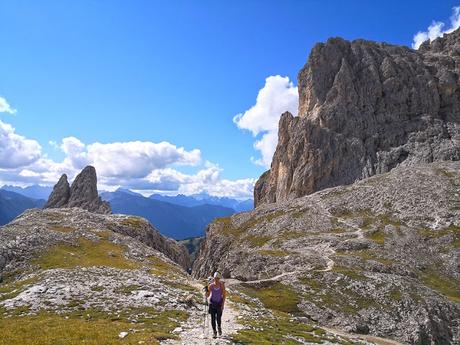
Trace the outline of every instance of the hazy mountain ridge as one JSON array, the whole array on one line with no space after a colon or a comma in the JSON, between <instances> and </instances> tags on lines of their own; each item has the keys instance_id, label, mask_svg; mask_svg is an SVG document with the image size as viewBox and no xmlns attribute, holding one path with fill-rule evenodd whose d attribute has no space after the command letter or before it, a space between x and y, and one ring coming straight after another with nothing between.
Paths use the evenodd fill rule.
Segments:
<instances>
[{"instance_id":1,"label":"hazy mountain ridge","mask_svg":"<svg viewBox=\"0 0 460 345\"><path fill-rule=\"evenodd\" d=\"M204 204L193 206L183 206L171 203L144 197L121 191L115 192L106 192L101 194L102 198L110 203L114 213L132 214L146 218L165 235L177 239L183 239L191 237L202 236L206 227L212 220L216 218L230 215L236 213L233 209L215 205Z\"/></svg>"},{"instance_id":2,"label":"hazy mountain ridge","mask_svg":"<svg viewBox=\"0 0 460 345\"><path fill-rule=\"evenodd\" d=\"M41 208L45 204L45 200L33 199L17 193L11 191L0 189L0 225L6 224L12 220L23 212L28 209L35 208Z\"/></svg>"}]
</instances>

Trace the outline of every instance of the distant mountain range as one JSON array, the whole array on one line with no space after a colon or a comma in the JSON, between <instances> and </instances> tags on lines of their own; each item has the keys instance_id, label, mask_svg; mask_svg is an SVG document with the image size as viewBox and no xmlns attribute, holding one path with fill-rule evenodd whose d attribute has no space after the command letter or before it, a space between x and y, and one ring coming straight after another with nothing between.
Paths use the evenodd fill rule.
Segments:
<instances>
[{"instance_id":1,"label":"distant mountain range","mask_svg":"<svg viewBox=\"0 0 460 345\"><path fill-rule=\"evenodd\" d=\"M133 192L127 189L120 188L114 192L102 192L101 197L110 203L114 213L131 214L141 216L147 219L165 235L177 239L182 239L204 235L205 228L215 218L228 216L239 212L252 210L253 203L252 199L240 200L224 197L216 197L205 194L166 196L155 194L147 198L138 193ZM43 207L53 188L36 185L25 187L10 186L6 185L0 189L0 225L6 224L28 208Z\"/></svg>"},{"instance_id":2,"label":"distant mountain range","mask_svg":"<svg viewBox=\"0 0 460 345\"><path fill-rule=\"evenodd\" d=\"M49 196L53 189L52 187L46 186L34 185L26 187L21 187L8 185L4 185L0 190L4 190L17 193L30 198L35 199L40 199L47 200Z\"/></svg>"},{"instance_id":3,"label":"distant mountain range","mask_svg":"<svg viewBox=\"0 0 460 345\"><path fill-rule=\"evenodd\" d=\"M202 236L207 225L216 218L229 216L235 213L234 209L218 205L200 204L192 206L185 206L168 202L153 199L128 191L122 190L118 190L114 192L107 192L101 193L102 199L109 202L114 213L121 213L141 216L147 219L164 235L177 239L182 239L199 236Z\"/></svg>"},{"instance_id":4,"label":"distant mountain range","mask_svg":"<svg viewBox=\"0 0 460 345\"><path fill-rule=\"evenodd\" d=\"M46 201L42 199L36 199L25 196L18 193L6 190L0 189L0 226L8 223L16 217L27 209L34 208L42 208Z\"/></svg>"},{"instance_id":5,"label":"distant mountain range","mask_svg":"<svg viewBox=\"0 0 460 345\"><path fill-rule=\"evenodd\" d=\"M253 200L251 199L242 200L242 201L226 197L217 197L202 193L203 194L196 194L188 196L180 194L176 196L167 196L156 194L151 195L149 198L160 201L162 201L178 205L192 207L190 206L209 205L214 205L226 207L230 208L238 212L248 211L253 209Z\"/></svg>"}]
</instances>

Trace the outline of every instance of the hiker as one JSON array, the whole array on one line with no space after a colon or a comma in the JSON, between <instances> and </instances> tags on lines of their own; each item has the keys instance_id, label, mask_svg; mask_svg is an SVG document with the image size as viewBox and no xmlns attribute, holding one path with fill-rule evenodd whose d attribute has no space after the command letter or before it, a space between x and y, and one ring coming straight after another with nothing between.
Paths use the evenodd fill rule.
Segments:
<instances>
[{"instance_id":1,"label":"hiker","mask_svg":"<svg viewBox=\"0 0 460 345\"><path fill-rule=\"evenodd\" d=\"M209 285L208 290L206 293L206 298L210 297L209 310L209 314L211 314L211 323L213 330L214 335L213 338L217 338L217 331L218 329L219 336L223 335L222 334L221 321L222 314L224 307L226 296L225 284L221 280L221 275L219 272L215 272L213 282ZM217 329L216 331L216 322L217 324Z\"/></svg>"}]
</instances>

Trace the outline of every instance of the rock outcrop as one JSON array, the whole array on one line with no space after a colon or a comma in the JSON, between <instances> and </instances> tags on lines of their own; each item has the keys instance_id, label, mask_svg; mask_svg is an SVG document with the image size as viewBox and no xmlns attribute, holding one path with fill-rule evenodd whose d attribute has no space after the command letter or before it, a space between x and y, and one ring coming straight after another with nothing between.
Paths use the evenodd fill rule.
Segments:
<instances>
[{"instance_id":1,"label":"rock outcrop","mask_svg":"<svg viewBox=\"0 0 460 345\"><path fill-rule=\"evenodd\" d=\"M144 219L130 216L98 214L77 207L69 208L30 209L10 223L0 228L0 316L1 342L7 344L29 344L32 338L38 344L61 343L111 343L119 337L120 332L125 332L129 343L150 343L159 344L160 340L177 337L177 328L190 318L201 320L202 310L192 306L201 302L186 271L190 263L186 248L174 241L164 237Z\"/></svg>"},{"instance_id":2,"label":"rock outcrop","mask_svg":"<svg viewBox=\"0 0 460 345\"><path fill-rule=\"evenodd\" d=\"M329 39L326 43L317 44L312 50L307 63L298 75L299 103L299 117L293 117L289 112L282 115L279 124L279 139L270 170L261 176L254 190L255 205L282 201L309 194L328 187L350 184L358 180L389 171L399 165L410 165L445 160L460 160L460 29L432 42L423 44L418 51L405 47L360 40L351 42L338 38Z\"/></svg>"},{"instance_id":3,"label":"rock outcrop","mask_svg":"<svg viewBox=\"0 0 460 345\"><path fill-rule=\"evenodd\" d=\"M44 206L44 208L57 208L66 206L69 200L70 196L70 186L68 182L67 175L63 174L56 185L54 187L52 192L49 197L47 202Z\"/></svg>"},{"instance_id":4,"label":"rock outcrop","mask_svg":"<svg viewBox=\"0 0 460 345\"><path fill-rule=\"evenodd\" d=\"M97 188L97 177L95 168L91 166L87 166L77 175L70 188L68 183L66 174L62 175L58 182L54 187L49 199L43 208L79 207L88 211L98 213L107 214L111 213L111 208L109 203L100 199Z\"/></svg>"},{"instance_id":5,"label":"rock outcrop","mask_svg":"<svg viewBox=\"0 0 460 345\"><path fill-rule=\"evenodd\" d=\"M367 333L393 339L405 344L458 344L460 340L460 269L460 163L447 161L396 167L388 173L376 175L347 186L334 187L288 201L261 205L253 211L218 219L208 227L205 240L193 268L194 277L204 277L219 269L225 277L243 281L241 291L250 291L267 305L279 308L289 303L291 312L328 326L359 333Z\"/></svg>"}]
</instances>

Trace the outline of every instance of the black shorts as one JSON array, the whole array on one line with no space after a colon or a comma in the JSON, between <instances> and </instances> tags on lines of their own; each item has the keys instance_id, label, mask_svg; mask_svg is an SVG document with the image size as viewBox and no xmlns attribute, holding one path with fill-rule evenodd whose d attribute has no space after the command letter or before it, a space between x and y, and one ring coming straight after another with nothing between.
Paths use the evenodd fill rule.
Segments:
<instances>
[{"instance_id":1,"label":"black shorts","mask_svg":"<svg viewBox=\"0 0 460 345\"><path fill-rule=\"evenodd\" d=\"M222 312L222 304L216 304L210 303L209 306L209 314L217 314Z\"/></svg>"}]
</instances>

